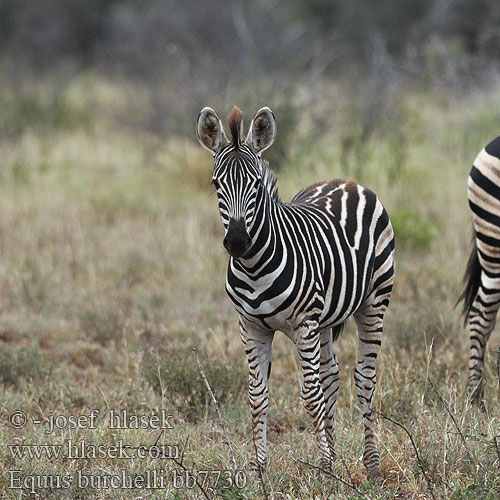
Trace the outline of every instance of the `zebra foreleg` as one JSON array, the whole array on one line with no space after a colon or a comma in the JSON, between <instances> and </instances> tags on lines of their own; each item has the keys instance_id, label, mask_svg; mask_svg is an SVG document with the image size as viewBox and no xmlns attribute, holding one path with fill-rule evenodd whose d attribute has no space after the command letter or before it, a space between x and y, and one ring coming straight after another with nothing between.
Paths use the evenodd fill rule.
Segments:
<instances>
[{"instance_id":1,"label":"zebra foreleg","mask_svg":"<svg viewBox=\"0 0 500 500\"><path fill-rule=\"evenodd\" d=\"M315 321L302 323L297 332L296 339L303 375L303 382L301 391L301 395L304 406L313 421L317 443L319 447L320 453L319 463L320 467L330 470L333 468L333 456L330 449L325 428L326 414L325 402L320 377L320 333L318 323Z\"/></svg>"},{"instance_id":2,"label":"zebra foreleg","mask_svg":"<svg viewBox=\"0 0 500 500\"><path fill-rule=\"evenodd\" d=\"M269 397L268 384L271 368L272 344L274 332L260 330L245 323L240 318L240 332L247 357L249 372L249 401L251 409L252 418L254 458L250 461L249 468L255 471L260 470L265 471L267 455L266 433L267 419L267 412Z\"/></svg>"},{"instance_id":3,"label":"zebra foreleg","mask_svg":"<svg viewBox=\"0 0 500 500\"><path fill-rule=\"evenodd\" d=\"M335 428L336 408L339 385L339 367L335 353L333 351L333 346L332 329L321 330L320 367L320 381L323 393L325 404L325 428L326 436L333 460L335 457Z\"/></svg>"},{"instance_id":4,"label":"zebra foreleg","mask_svg":"<svg viewBox=\"0 0 500 500\"><path fill-rule=\"evenodd\" d=\"M496 280L489 280L483 271L481 278L481 283L467 319L467 329L470 339L470 350L468 384L468 388L472 401L476 404L481 404L483 399L483 366L486 347L491 333L495 325L497 313L500 306L500 283Z\"/></svg>"},{"instance_id":5,"label":"zebra foreleg","mask_svg":"<svg viewBox=\"0 0 500 500\"><path fill-rule=\"evenodd\" d=\"M372 306L367 306L355 314L355 319L358 327L359 345L358 361L354 376L357 394L363 418L365 437L363 460L369 478L378 479L382 478L380 467L380 457L377 449L374 431L374 420L372 408L372 401L376 386L376 361L383 334L383 312Z\"/></svg>"}]
</instances>

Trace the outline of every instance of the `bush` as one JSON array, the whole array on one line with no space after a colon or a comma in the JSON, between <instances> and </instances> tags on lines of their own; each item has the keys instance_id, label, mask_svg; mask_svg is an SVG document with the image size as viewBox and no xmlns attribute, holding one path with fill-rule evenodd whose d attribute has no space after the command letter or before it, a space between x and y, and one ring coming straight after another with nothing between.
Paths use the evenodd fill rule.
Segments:
<instances>
[{"instance_id":1,"label":"bush","mask_svg":"<svg viewBox=\"0 0 500 500\"><path fill-rule=\"evenodd\" d=\"M110 341L119 339L123 331L123 321L119 313L112 310L108 310L100 312L90 310L80 313L79 318L81 328L92 340L104 346L110 342Z\"/></svg>"},{"instance_id":2,"label":"bush","mask_svg":"<svg viewBox=\"0 0 500 500\"><path fill-rule=\"evenodd\" d=\"M168 402L181 414L188 420L196 420L201 417L206 410L212 404L210 395L201 376L198 366L190 350L178 350L161 355L150 352L145 352L143 358L143 374L148 382L158 394L163 394ZM209 383L220 406L232 403L239 398L247 382L247 376L236 363L229 364L202 356L202 366Z\"/></svg>"},{"instance_id":3,"label":"bush","mask_svg":"<svg viewBox=\"0 0 500 500\"><path fill-rule=\"evenodd\" d=\"M435 237L436 231L435 225L428 221L422 219L422 215L410 210L404 210L397 212L392 212L390 216L391 221L394 230L397 246L420 248L428 248Z\"/></svg>"},{"instance_id":4,"label":"bush","mask_svg":"<svg viewBox=\"0 0 500 500\"><path fill-rule=\"evenodd\" d=\"M40 132L47 132L58 129L69 130L80 127L87 127L92 123L93 115L90 107L73 103L64 95L65 85L52 81L54 88L44 94L33 90L11 88L7 91L3 88L0 97L0 133L7 136L16 137L22 134L25 130L30 129ZM16 83L10 83L11 87L15 87Z\"/></svg>"},{"instance_id":5,"label":"bush","mask_svg":"<svg viewBox=\"0 0 500 500\"><path fill-rule=\"evenodd\" d=\"M0 351L0 382L4 385L11 386L18 389L23 379L30 382L43 380L49 373L49 367L37 344L32 344L27 348L19 346L2 344Z\"/></svg>"}]
</instances>

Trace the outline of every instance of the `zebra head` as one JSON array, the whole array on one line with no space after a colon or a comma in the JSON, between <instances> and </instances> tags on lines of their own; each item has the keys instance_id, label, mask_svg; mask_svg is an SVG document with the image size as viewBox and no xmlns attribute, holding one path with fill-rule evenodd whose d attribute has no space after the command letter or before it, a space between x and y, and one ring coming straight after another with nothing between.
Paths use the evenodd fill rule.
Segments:
<instances>
[{"instance_id":1,"label":"zebra head","mask_svg":"<svg viewBox=\"0 0 500 500\"><path fill-rule=\"evenodd\" d=\"M243 138L241 111L235 106L228 118L231 140L228 140L219 117L213 109L206 107L200 112L197 125L197 135L201 145L212 152L215 164L212 175L212 183L216 190L220 215L225 229L224 246L230 255L236 258L243 257L249 250L252 244L251 231L258 202L265 188L262 179L267 169L260 157L262 152L273 143L276 132L275 120L272 111L266 107L259 110L252 120L247 136Z\"/></svg>"}]
</instances>

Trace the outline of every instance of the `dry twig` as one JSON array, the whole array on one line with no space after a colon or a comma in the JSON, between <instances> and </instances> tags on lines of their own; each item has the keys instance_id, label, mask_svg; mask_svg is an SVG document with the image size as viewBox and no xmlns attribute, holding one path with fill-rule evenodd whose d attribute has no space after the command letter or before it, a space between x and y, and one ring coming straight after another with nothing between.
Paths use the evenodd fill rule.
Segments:
<instances>
[{"instance_id":1,"label":"dry twig","mask_svg":"<svg viewBox=\"0 0 500 500\"><path fill-rule=\"evenodd\" d=\"M323 468L310 463L309 462L298 459L292 459L295 461L308 466L321 472L333 478L357 492L359 495L363 495L362 494L355 485L348 482L343 479L339 476L330 471Z\"/></svg>"},{"instance_id":2,"label":"dry twig","mask_svg":"<svg viewBox=\"0 0 500 500\"><path fill-rule=\"evenodd\" d=\"M469 455L470 457L470 453L468 449L465 437L462 431L449 407L429 377L428 381L434 391L435 392L451 418L460 436L463 443L464 447Z\"/></svg>"},{"instance_id":3,"label":"dry twig","mask_svg":"<svg viewBox=\"0 0 500 500\"><path fill-rule=\"evenodd\" d=\"M497 354L497 364L496 364L498 380L499 384L499 390L500 388L500 347L496 350L492 350L492 352Z\"/></svg>"},{"instance_id":4,"label":"dry twig","mask_svg":"<svg viewBox=\"0 0 500 500\"><path fill-rule=\"evenodd\" d=\"M499 389L500 387L500 348L496 350L497 354L497 372L499 383Z\"/></svg>"},{"instance_id":5,"label":"dry twig","mask_svg":"<svg viewBox=\"0 0 500 500\"><path fill-rule=\"evenodd\" d=\"M429 491L433 499L436 500L432 486L432 484L428 476L422 460L419 453L413 436L411 432L402 424L398 422L376 410L372 410L376 413L385 419L404 430L408 436L410 440L416 454L417 461L422 472L426 480Z\"/></svg>"},{"instance_id":6,"label":"dry twig","mask_svg":"<svg viewBox=\"0 0 500 500\"><path fill-rule=\"evenodd\" d=\"M196 484L207 500L211 500L208 494L200 483L196 474L195 474L180 461L175 458L172 458L172 461L177 465L187 472L193 477L194 477L195 481Z\"/></svg>"},{"instance_id":7,"label":"dry twig","mask_svg":"<svg viewBox=\"0 0 500 500\"><path fill-rule=\"evenodd\" d=\"M476 466L478 463L484 470L484 466L480 463L477 462L470 451L467 445L466 439L459 425L449 407L440 393L432 382L429 377L428 381L434 391L437 395L450 417L453 422L462 441L464 448L465 449L470 461L471 461L473 473L475 477L477 481Z\"/></svg>"},{"instance_id":8,"label":"dry twig","mask_svg":"<svg viewBox=\"0 0 500 500\"><path fill-rule=\"evenodd\" d=\"M176 465L180 467L185 471L189 473L195 480L196 484L204 496L207 500L211 500L207 492L200 483L196 474L195 474L183 464L184 456L187 445L190 436L187 436L182 450L182 454L180 460L176 458L172 458L172 460ZM161 432L160 434L155 442L156 445L161 435Z\"/></svg>"},{"instance_id":9,"label":"dry twig","mask_svg":"<svg viewBox=\"0 0 500 500\"><path fill-rule=\"evenodd\" d=\"M226 430L222 416L219 407L218 403L207 379L203 370L195 347L192 348L192 349L198 365L201 375L208 390L214 403L218 416L220 424L225 436L226 441L228 445L232 458L235 473L238 470L237 463L230 439Z\"/></svg>"},{"instance_id":10,"label":"dry twig","mask_svg":"<svg viewBox=\"0 0 500 500\"><path fill-rule=\"evenodd\" d=\"M497 440L497 436L494 436L493 438L493 442L497 452L498 458L499 463L498 464L499 469L500 467L500 448Z\"/></svg>"},{"instance_id":11,"label":"dry twig","mask_svg":"<svg viewBox=\"0 0 500 500\"><path fill-rule=\"evenodd\" d=\"M352 484L354 484L354 483L349 467L348 467L346 462L342 455L337 455L339 456L342 463L347 472L349 479Z\"/></svg>"}]
</instances>

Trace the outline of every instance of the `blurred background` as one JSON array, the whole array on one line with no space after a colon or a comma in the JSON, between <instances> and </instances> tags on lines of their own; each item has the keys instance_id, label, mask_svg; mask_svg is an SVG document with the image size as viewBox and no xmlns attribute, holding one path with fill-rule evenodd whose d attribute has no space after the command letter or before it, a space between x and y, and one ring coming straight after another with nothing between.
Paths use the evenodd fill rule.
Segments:
<instances>
[{"instance_id":1,"label":"blurred background","mask_svg":"<svg viewBox=\"0 0 500 500\"><path fill-rule=\"evenodd\" d=\"M2 91L21 91L35 81L51 77L49 100L57 116L43 116L45 106L27 93L22 120L45 118L55 126L67 117L67 90L75 78L101 78L116 85L124 81L141 89L122 96L125 105L142 109L143 113L117 113L114 117L118 123L140 128L155 134L177 134L193 137L193 117L206 104L225 109L234 102L254 107L265 103L282 109L281 126L293 127L294 115L304 105L320 106L316 119L325 121L325 105L335 108L335 96L327 103L318 97L320 84L339 84L367 114L372 128L391 104L397 88L445 86L456 90L491 84L498 71L500 56L500 5L494 0L382 0L374 4L363 0L246 0L214 0L209 2L164 0L1 0L0 5L0 55L2 62ZM1 133L20 128L4 118L1 123ZM83 118L90 119L96 110L86 107Z\"/></svg>"},{"instance_id":2,"label":"blurred background","mask_svg":"<svg viewBox=\"0 0 500 500\"><path fill-rule=\"evenodd\" d=\"M437 490L444 499L452 491L460 498L499 498L498 456L491 440L498 433L500 404L494 356L488 354L486 365L486 406L497 415L472 411L463 397L469 348L456 304L470 247L471 229L466 193L467 177L476 154L500 132L500 2L496 0L161 0L0 0L0 387L1 413L20 407L31 415L83 414L91 409L127 409L130 413L149 414L167 407L178 423L168 442L189 443L189 467L224 469L232 465L191 350L195 345L223 410L240 465L244 468L251 453L249 412L246 402L246 359L238 333L237 316L223 289L228 256L222 245L223 231L211 182L212 156L198 145L195 129L198 112L211 105L223 119L236 103L243 111L246 125L259 107L270 106L277 119L277 142L263 154L279 177L280 196L286 202L306 184L334 178L353 179L375 191L389 212L396 234L396 282L385 324L387 339L380 354L375 408L412 427ZM274 498L327 498L332 484L292 460L290 454L315 456L311 422L299 403L300 374L294 346L278 334L274 343L269 437L271 444L270 468L266 480ZM350 323L336 344L341 370L339 447L358 485L364 480L361 424L352 376L356 355L355 329ZM427 487L410 447L390 425L380 425L382 462L387 498L420 498ZM7 491L7 467L42 474L73 472L73 461L15 460L6 449L14 437L34 443L47 441L42 427L0 433L0 491ZM120 438L137 445L155 441L147 430L114 435L101 421L96 433L75 432L74 438L108 445ZM105 460L78 464L96 474L124 467L135 474L156 463ZM432 378L474 444L467 451L451 428L449 414L427 382ZM246 489L222 498L257 498L261 486L252 480ZM349 498L348 490L336 483L334 498ZM82 491L59 492L63 498L82 498ZM491 349L498 347L498 333L492 334Z\"/></svg>"}]
</instances>

